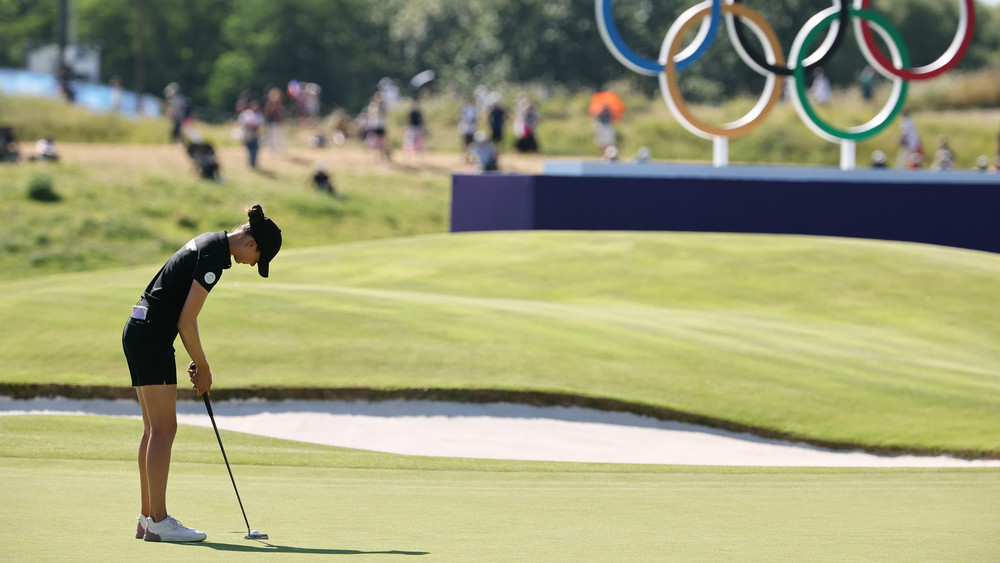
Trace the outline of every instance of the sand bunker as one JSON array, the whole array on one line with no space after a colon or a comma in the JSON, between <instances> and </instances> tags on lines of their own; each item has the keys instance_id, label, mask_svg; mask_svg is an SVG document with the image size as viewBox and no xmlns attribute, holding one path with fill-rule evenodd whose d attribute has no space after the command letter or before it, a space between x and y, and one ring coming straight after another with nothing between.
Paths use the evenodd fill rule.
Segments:
<instances>
[{"instance_id":1,"label":"sand bunker","mask_svg":"<svg viewBox=\"0 0 1000 563\"><path fill-rule=\"evenodd\" d=\"M217 424L222 429L305 442L408 455L523 460L616 463L745 466L882 467L1000 467L1000 460L964 460L946 456L881 456L855 451L835 451L680 423L667 422L625 413L612 413L573 407L538 407L503 403L477 404L395 400L374 403L335 401L227 401L212 404ZM0 396L0 414L94 414L139 418L137 401L46 399L16 400ZM212 426L201 402L179 402L178 419L181 424Z\"/></svg>"}]
</instances>

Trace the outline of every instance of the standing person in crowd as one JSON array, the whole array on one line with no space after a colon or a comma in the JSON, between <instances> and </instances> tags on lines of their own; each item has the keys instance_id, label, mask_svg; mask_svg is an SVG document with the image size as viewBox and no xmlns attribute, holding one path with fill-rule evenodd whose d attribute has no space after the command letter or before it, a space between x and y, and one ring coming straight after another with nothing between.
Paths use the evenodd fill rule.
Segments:
<instances>
[{"instance_id":1,"label":"standing person in crowd","mask_svg":"<svg viewBox=\"0 0 1000 563\"><path fill-rule=\"evenodd\" d=\"M594 133L599 155L604 156L608 148L616 145L617 141L616 131L613 122L613 115L611 110L606 104L595 117L596 120Z\"/></svg>"},{"instance_id":2,"label":"standing person in crowd","mask_svg":"<svg viewBox=\"0 0 1000 563\"><path fill-rule=\"evenodd\" d=\"M424 127L424 120L419 99L414 99L411 104L411 109L408 115L408 125L404 134L403 147L404 151L410 156L411 162L415 162L423 150L426 136L426 131Z\"/></svg>"},{"instance_id":3,"label":"standing person in crowd","mask_svg":"<svg viewBox=\"0 0 1000 563\"><path fill-rule=\"evenodd\" d=\"M245 109L238 115L238 130L240 133L241 139L247 149L249 166L253 169L257 169L257 157L259 149L259 145L260 129L263 124L264 119L259 110L259 102L255 99L250 99L247 103Z\"/></svg>"},{"instance_id":4,"label":"standing person in crowd","mask_svg":"<svg viewBox=\"0 0 1000 563\"><path fill-rule=\"evenodd\" d=\"M516 149L521 153L535 153L539 151L537 140L535 136L535 131L539 118L537 111L533 103L526 96L522 96L517 102L513 126L513 132L516 139L515 144Z\"/></svg>"},{"instance_id":5,"label":"standing person in crowd","mask_svg":"<svg viewBox=\"0 0 1000 563\"><path fill-rule=\"evenodd\" d=\"M872 100L874 92L875 71L870 65L866 65L861 73L860 77L862 97L866 103Z\"/></svg>"},{"instance_id":6,"label":"standing person in crowd","mask_svg":"<svg viewBox=\"0 0 1000 563\"><path fill-rule=\"evenodd\" d=\"M284 155L287 143L287 133L285 129L285 111L282 91L278 87L273 87L268 92L267 99L264 106L263 113L266 124L266 141L267 145L272 152Z\"/></svg>"},{"instance_id":7,"label":"standing person in crowd","mask_svg":"<svg viewBox=\"0 0 1000 563\"><path fill-rule=\"evenodd\" d=\"M121 84L120 77L116 75L111 78L108 84L111 90L111 111L114 113L119 113L122 111L123 95L123 90Z\"/></svg>"},{"instance_id":8,"label":"standing person in crowd","mask_svg":"<svg viewBox=\"0 0 1000 563\"><path fill-rule=\"evenodd\" d=\"M474 139L474 135L477 129L477 121L478 113L476 107L471 98L467 98L460 110L458 121L459 121L459 129L463 145L466 161L471 162L471 156L469 152L470 146Z\"/></svg>"},{"instance_id":9,"label":"standing person in crowd","mask_svg":"<svg viewBox=\"0 0 1000 563\"><path fill-rule=\"evenodd\" d=\"M171 142L183 142L183 139L181 130L183 121L189 114L189 105L185 97L181 94L179 85L174 81L165 87L164 91L164 95L167 101L167 109L166 114L171 123Z\"/></svg>"},{"instance_id":10,"label":"standing person in crowd","mask_svg":"<svg viewBox=\"0 0 1000 563\"><path fill-rule=\"evenodd\" d=\"M915 124L908 109L904 109L901 123L900 150L897 159L896 168L912 169L919 168L923 161L923 149L921 140Z\"/></svg>"},{"instance_id":11,"label":"standing person in crowd","mask_svg":"<svg viewBox=\"0 0 1000 563\"><path fill-rule=\"evenodd\" d=\"M390 161L390 150L387 139L387 134L388 112L386 104L382 97L381 93L376 92L373 96L366 110L368 132L366 136L366 144L378 152L380 160Z\"/></svg>"},{"instance_id":12,"label":"standing person in crowd","mask_svg":"<svg viewBox=\"0 0 1000 563\"><path fill-rule=\"evenodd\" d=\"M212 373L201 343L197 320L208 296L232 261L257 267L260 276L268 278L270 262L281 248L281 230L266 216L260 205L254 205L246 211L250 221L228 233L224 231L205 233L194 238L172 256L148 284L123 331L122 342L133 386L136 390L143 419L143 432L138 451L138 460L141 494L141 507L135 537L154 542L191 542L205 540L206 534L182 524L167 513L166 494L172 447L176 432L177 368L173 345L178 334L194 366L188 369L190 382L200 396L209 392L213 382Z\"/></svg>"},{"instance_id":13,"label":"standing person in crowd","mask_svg":"<svg viewBox=\"0 0 1000 563\"><path fill-rule=\"evenodd\" d=\"M15 163L19 161L20 157L20 151L18 142L16 140L13 128L9 126L0 126L0 162L9 163Z\"/></svg>"},{"instance_id":14,"label":"standing person in crowd","mask_svg":"<svg viewBox=\"0 0 1000 563\"><path fill-rule=\"evenodd\" d=\"M938 148L935 153L935 158L931 169L938 170L950 170L954 168L955 164L955 155L949 145L947 138L943 136L938 136Z\"/></svg>"},{"instance_id":15,"label":"standing person in crowd","mask_svg":"<svg viewBox=\"0 0 1000 563\"><path fill-rule=\"evenodd\" d=\"M814 103L820 105L829 105L832 100L832 88L829 80L822 69L816 68L813 73L813 81L809 91L809 96Z\"/></svg>"},{"instance_id":16,"label":"standing person in crowd","mask_svg":"<svg viewBox=\"0 0 1000 563\"><path fill-rule=\"evenodd\" d=\"M251 89L249 85L244 85L235 103L235 111L238 116L243 110L247 109L249 102L256 97Z\"/></svg>"},{"instance_id":17,"label":"standing person in crowd","mask_svg":"<svg viewBox=\"0 0 1000 563\"><path fill-rule=\"evenodd\" d=\"M502 96L497 92L493 92L488 97L489 103L488 122L490 130L490 138L499 154L502 151L504 138L503 129L507 119L507 113L502 102Z\"/></svg>"}]
</instances>

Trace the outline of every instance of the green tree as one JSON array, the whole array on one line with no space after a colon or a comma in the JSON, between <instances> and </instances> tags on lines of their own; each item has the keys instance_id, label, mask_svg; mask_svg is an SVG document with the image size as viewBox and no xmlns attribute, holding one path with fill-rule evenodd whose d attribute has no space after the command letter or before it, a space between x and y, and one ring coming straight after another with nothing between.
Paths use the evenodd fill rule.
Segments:
<instances>
[{"instance_id":1,"label":"green tree","mask_svg":"<svg viewBox=\"0 0 1000 563\"><path fill-rule=\"evenodd\" d=\"M32 41L54 41L56 36L55 26L57 6L56 2L37 2L21 0L0 0L0 67L20 67L24 65L27 48Z\"/></svg>"},{"instance_id":2,"label":"green tree","mask_svg":"<svg viewBox=\"0 0 1000 563\"><path fill-rule=\"evenodd\" d=\"M373 92L377 81L389 68L390 57L386 49L386 30L372 18L366 0L244 0L234 4L222 27L222 41L229 46L227 55L212 69L219 74L210 81L213 99L219 104L223 98L233 99L247 82L246 71L251 70L255 74L249 83L258 90L270 85L284 85L292 78L317 83L323 88L323 101L359 110Z\"/></svg>"},{"instance_id":3,"label":"green tree","mask_svg":"<svg viewBox=\"0 0 1000 563\"><path fill-rule=\"evenodd\" d=\"M79 33L81 40L101 41L103 45L102 62L102 74L106 76L119 75L126 86L140 84L146 90L159 94L170 81L180 83L183 92L198 104L206 105L205 84L213 69L217 58L225 51L225 44L218 40L218 27L236 3L232 0L174 0L170 2L158 2L146 0L78 0Z\"/></svg>"}]
</instances>

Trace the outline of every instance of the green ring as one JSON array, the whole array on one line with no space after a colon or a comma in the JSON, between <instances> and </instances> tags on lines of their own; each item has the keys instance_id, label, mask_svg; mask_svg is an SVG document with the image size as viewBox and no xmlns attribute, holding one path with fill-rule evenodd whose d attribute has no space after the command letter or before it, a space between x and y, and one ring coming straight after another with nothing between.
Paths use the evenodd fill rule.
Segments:
<instances>
[{"instance_id":1,"label":"green ring","mask_svg":"<svg viewBox=\"0 0 1000 563\"><path fill-rule=\"evenodd\" d=\"M869 129L853 132L838 129L824 122L815 112L809 102L805 84L805 71L803 66L804 56L816 35L831 24L833 20L839 17L838 13L833 13L822 20L806 35L796 61L794 61L794 73L797 93L803 109L813 123L822 130L833 137L845 140L861 141L870 138L880 132L893 121L903 107L908 89L908 81L902 80L899 97L896 105L884 120ZM850 8L849 12L851 16L864 19L876 24L889 34L899 50L903 68L908 68L910 64L908 52L900 34L881 14L865 9Z\"/></svg>"}]
</instances>

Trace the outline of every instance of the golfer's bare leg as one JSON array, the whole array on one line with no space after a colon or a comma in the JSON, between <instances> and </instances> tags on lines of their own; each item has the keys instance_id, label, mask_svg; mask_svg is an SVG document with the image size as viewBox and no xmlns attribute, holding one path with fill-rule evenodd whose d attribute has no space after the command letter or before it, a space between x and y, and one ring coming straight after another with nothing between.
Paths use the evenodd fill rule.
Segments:
<instances>
[{"instance_id":1,"label":"golfer's bare leg","mask_svg":"<svg viewBox=\"0 0 1000 563\"><path fill-rule=\"evenodd\" d=\"M146 466L146 460L151 427L146 412L146 408L141 387L136 387L136 390L142 413L143 427L143 432L138 452L138 462L140 477L141 503L141 514L144 516L150 516L150 503L148 485L148 480Z\"/></svg>"},{"instance_id":2,"label":"golfer's bare leg","mask_svg":"<svg viewBox=\"0 0 1000 563\"><path fill-rule=\"evenodd\" d=\"M149 499L149 516L156 522L162 521L168 515L165 501L172 445L177 430L176 411L176 385L152 385L138 387L144 412L144 418L148 420L150 429L146 450L146 474Z\"/></svg>"}]
</instances>

